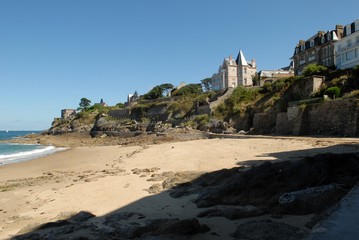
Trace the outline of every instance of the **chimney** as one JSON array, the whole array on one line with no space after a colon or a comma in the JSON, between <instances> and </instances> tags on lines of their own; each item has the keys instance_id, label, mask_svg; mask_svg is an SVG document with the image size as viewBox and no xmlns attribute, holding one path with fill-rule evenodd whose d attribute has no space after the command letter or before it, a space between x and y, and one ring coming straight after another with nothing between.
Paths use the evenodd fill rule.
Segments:
<instances>
[{"instance_id":1,"label":"chimney","mask_svg":"<svg viewBox=\"0 0 359 240\"><path fill-rule=\"evenodd\" d=\"M337 35L337 36L340 40L343 36L344 29L343 25L336 25L335 31Z\"/></svg>"},{"instance_id":2,"label":"chimney","mask_svg":"<svg viewBox=\"0 0 359 240\"><path fill-rule=\"evenodd\" d=\"M233 61L232 56L233 55L229 55L229 63L231 66L232 63L232 59Z\"/></svg>"},{"instance_id":3,"label":"chimney","mask_svg":"<svg viewBox=\"0 0 359 240\"><path fill-rule=\"evenodd\" d=\"M256 68L256 60L254 59L252 59L252 67L255 68Z\"/></svg>"}]
</instances>

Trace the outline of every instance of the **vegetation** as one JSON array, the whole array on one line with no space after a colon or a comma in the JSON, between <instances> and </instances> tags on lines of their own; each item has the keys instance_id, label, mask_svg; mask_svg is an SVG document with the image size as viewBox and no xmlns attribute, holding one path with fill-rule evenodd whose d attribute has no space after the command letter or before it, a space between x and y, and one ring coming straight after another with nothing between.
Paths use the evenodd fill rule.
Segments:
<instances>
[{"instance_id":1,"label":"vegetation","mask_svg":"<svg viewBox=\"0 0 359 240\"><path fill-rule=\"evenodd\" d=\"M340 96L340 88L336 86L335 87L331 87L326 89L325 92L325 94L334 99L335 98L339 98Z\"/></svg>"},{"instance_id":2,"label":"vegetation","mask_svg":"<svg viewBox=\"0 0 359 240\"><path fill-rule=\"evenodd\" d=\"M81 98L79 105L79 108L77 110L83 111L88 109L90 107L91 101L89 99L85 98Z\"/></svg>"},{"instance_id":3,"label":"vegetation","mask_svg":"<svg viewBox=\"0 0 359 240\"><path fill-rule=\"evenodd\" d=\"M199 94L203 93L202 87L201 84L189 84L179 89L174 90L172 93L173 96L183 96L193 94Z\"/></svg>"},{"instance_id":4,"label":"vegetation","mask_svg":"<svg viewBox=\"0 0 359 240\"><path fill-rule=\"evenodd\" d=\"M252 77L253 85L254 86L260 86L260 77L257 71Z\"/></svg>"},{"instance_id":5,"label":"vegetation","mask_svg":"<svg viewBox=\"0 0 359 240\"><path fill-rule=\"evenodd\" d=\"M167 96L171 89L173 89L174 87L173 85L169 83L165 83L165 84L158 85L156 86L147 93L143 95L143 98L147 100L149 100L158 99L163 97L164 92L166 92Z\"/></svg>"},{"instance_id":6,"label":"vegetation","mask_svg":"<svg viewBox=\"0 0 359 240\"><path fill-rule=\"evenodd\" d=\"M205 92L206 91L211 91L212 89L212 79L210 78L204 78L206 79L202 79L201 82L202 86Z\"/></svg>"},{"instance_id":7,"label":"vegetation","mask_svg":"<svg viewBox=\"0 0 359 240\"><path fill-rule=\"evenodd\" d=\"M245 109L247 105L252 103L259 99L261 95L258 88L246 88L244 87L240 86L235 89L230 97L226 99L224 103L219 105L216 109L214 113L214 115L218 118L226 118L230 117L235 114L237 114L241 112Z\"/></svg>"},{"instance_id":8,"label":"vegetation","mask_svg":"<svg viewBox=\"0 0 359 240\"><path fill-rule=\"evenodd\" d=\"M303 72L303 76L307 76L318 75L325 75L329 72L328 71L327 67L321 65L315 64L310 64L304 68Z\"/></svg>"}]
</instances>

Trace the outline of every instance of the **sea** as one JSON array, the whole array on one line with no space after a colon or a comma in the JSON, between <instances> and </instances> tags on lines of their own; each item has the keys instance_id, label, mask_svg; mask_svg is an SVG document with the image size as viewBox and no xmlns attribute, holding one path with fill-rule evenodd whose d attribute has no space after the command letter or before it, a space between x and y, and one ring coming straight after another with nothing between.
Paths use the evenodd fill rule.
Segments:
<instances>
[{"instance_id":1,"label":"sea","mask_svg":"<svg viewBox=\"0 0 359 240\"><path fill-rule=\"evenodd\" d=\"M8 164L13 163L30 160L36 158L50 154L60 150L52 146L45 146L37 144L23 144L11 143L5 141L10 140L16 138L20 138L30 134L36 134L41 132L39 131L0 131L0 166Z\"/></svg>"}]
</instances>

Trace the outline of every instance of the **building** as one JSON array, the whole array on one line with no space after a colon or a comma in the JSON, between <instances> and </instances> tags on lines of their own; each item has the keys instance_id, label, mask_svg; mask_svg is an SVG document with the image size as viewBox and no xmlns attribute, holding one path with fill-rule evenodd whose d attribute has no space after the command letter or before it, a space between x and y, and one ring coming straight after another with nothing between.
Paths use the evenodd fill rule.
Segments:
<instances>
[{"instance_id":1,"label":"building","mask_svg":"<svg viewBox=\"0 0 359 240\"><path fill-rule=\"evenodd\" d=\"M214 90L218 90L227 88L236 87L237 85L237 64L234 60L230 54L229 58L225 58L219 68L217 73L213 74L212 79L212 89Z\"/></svg>"},{"instance_id":2,"label":"building","mask_svg":"<svg viewBox=\"0 0 359 240\"><path fill-rule=\"evenodd\" d=\"M266 83L268 82L271 83L279 79L294 76L294 69L293 62L291 62L289 66L276 70L263 70L258 73L259 77L259 85L262 86Z\"/></svg>"},{"instance_id":3,"label":"building","mask_svg":"<svg viewBox=\"0 0 359 240\"><path fill-rule=\"evenodd\" d=\"M94 106L100 106L107 107L108 106L101 97L100 103L95 103Z\"/></svg>"},{"instance_id":4,"label":"building","mask_svg":"<svg viewBox=\"0 0 359 240\"><path fill-rule=\"evenodd\" d=\"M245 86L253 86L252 78L256 72L256 67L255 60L248 62L246 61L242 51L240 50L238 54L236 61L230 56L224 59L223 63L219 66L218 72L212 75L212 90L219 90L228 88L232 88L236 87L240 85Z\"/></svg>"},{"instance_id":5,"label":"building","mask_svg":"<svg viewBox=\"0 0 359 240\"><path fill-rule=\"evenodd\" d=\"M345 69L352 68L359 64L359 19L354 22L345 26L344 29L342 38L334 44L335 48L335 57L336 65L337 69Z\"/></svg>"},{"instance_id":6,"label":"building","mask_svg":"<svg viewBox=\"0 0 359 240\"><path fill-rule=\"evenodd\" d=\"M236 59L238 76L237 77L237 85L242 86L253 86L253 78L257 71L256 67L256 63L254 59L251 60L251 62L247 62L242 51L240 50Z\"/></svg>"},{"instance_id":7,"label":"building","mask_svg":"<svg viewBox=\"0 0 359 240\"><path fill-rule=\"evenodd\" d=\"M65 109L61 110L61 119L64 119L62 120L67 119L73 117L76 115L76 110L74 109Z\"/></svg>"},{"instance_id":8,"label":"building","mask_svg":"<svg viewBox=\"0 0 359 240\"><path fill-rule=\"evenodd\" d=\"M343 35L343 25L336 25L335 30L328 31L326 32L322 31L318 31L318 33L306 40L300 40L298 44L296 45L293 57L291 58L294 63L294 71L295 75L301 75L305 67L310 64L315 64L322 65L328 67L334 67L335 63L334 46L335 42L339 41Z\"/></svg>"}]
</instances>

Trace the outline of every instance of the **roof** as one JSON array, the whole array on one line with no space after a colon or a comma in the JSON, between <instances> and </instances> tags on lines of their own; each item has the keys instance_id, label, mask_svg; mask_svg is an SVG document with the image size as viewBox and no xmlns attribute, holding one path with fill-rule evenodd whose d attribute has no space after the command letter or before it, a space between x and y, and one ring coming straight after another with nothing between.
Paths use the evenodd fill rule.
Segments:
<instances>
[{"instance_id":1,"label":"roof","mask_svg":"<svg viewBox=\"0 0 359 240\"><path fill-rule=\"evenodd\" d=\"M248 65L248 63L245 58L243 52L240 50L237 57L236 62L238 65Z\"/></svg>"}]
</instances>

